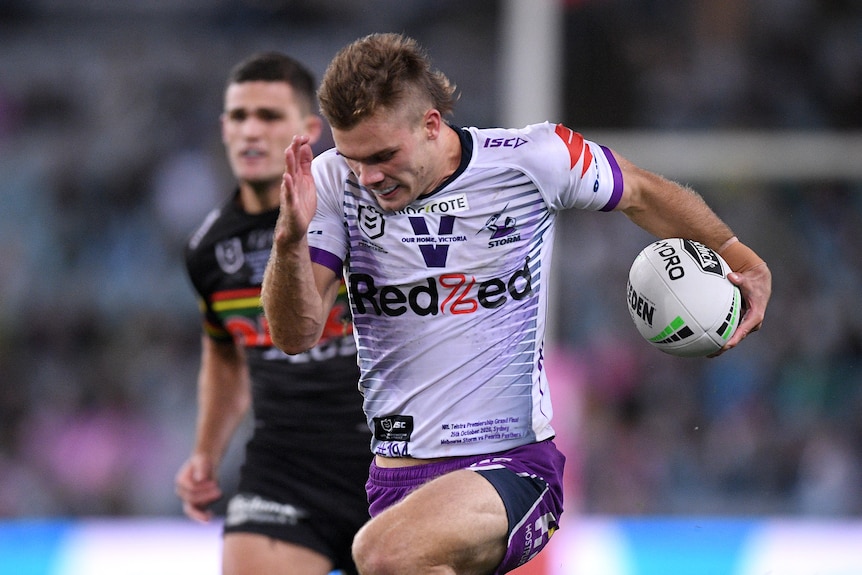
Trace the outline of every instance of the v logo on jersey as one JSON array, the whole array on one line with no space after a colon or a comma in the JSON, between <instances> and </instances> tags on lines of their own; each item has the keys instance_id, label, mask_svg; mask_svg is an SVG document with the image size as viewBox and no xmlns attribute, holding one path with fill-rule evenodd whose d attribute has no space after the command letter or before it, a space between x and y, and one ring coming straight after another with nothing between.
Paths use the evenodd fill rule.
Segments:
<instances>
[{"instance_id":1,"label":"v logo on jersey","mask_svg":"<svg viewBox=\"0 0 862 575\"><path fill-rule=\"evenodd\" d=\"M419 248L427 267L432 268L445 268L449 245L439 245L431 235L425 218L417 216L411 216L409 220L415 235L421 238L427 238L427 243L419 243ZM455 217L450 215L444 215L440 217L437 236L452 235L454 227Z\"/></svg>"}]
</instances>

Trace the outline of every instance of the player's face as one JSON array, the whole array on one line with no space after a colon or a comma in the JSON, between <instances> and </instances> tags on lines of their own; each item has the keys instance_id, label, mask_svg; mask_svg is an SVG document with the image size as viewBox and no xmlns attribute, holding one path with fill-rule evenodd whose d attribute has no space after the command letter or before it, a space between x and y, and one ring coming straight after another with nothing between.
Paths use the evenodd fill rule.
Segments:
<instances>
[{"instance_id":1,"label":"player's face","mask_svg":"<svg viewBox=\"0 0 862 575\"><path fill-rule=\"evenodd\" d=\"M373 192L378 203L384 210L396 211L402 209L421 196L431 192L442 180L439 173L442 160L439 149L433 145L439 133L439 113L433 110L417 120L407 109L399 112L380 112L348 130L332 130L334 142L338 151L345 159L361 185Z\"/></svg>"},{"instance_id":2,"label":"player's face","mask_svg":"<svg viewBox=\"0 0 862 575\"><path fill-rule=\"evenodd\" d=\"M294 135L306 133L309 116L304 115L294 96L293 89L289 84L282 82L253 81L230 84L226 91L224 111L221 118L222 126L222 137L233 174L242 185L249 185L256 188L272 186L278 189L284 169L284 150L289 146Z\"/></svg>"}]
</instances>

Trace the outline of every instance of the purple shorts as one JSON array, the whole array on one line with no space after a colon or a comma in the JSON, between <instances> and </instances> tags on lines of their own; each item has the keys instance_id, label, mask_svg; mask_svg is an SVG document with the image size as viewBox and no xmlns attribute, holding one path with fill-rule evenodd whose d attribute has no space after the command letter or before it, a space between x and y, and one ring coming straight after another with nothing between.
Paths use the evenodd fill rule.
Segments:
<instances>
[{"instance_id":1,"label":"purple shorts","mask_svg":"<svg viewBox=\"0 0 862 575\"><path fill-rule=\"evenodd\" d=\"M558 527L563 508L563 471L565 458L550 439L499 453L452 458L441 462L400 468L381 468L372 462L366 487L372 517L398 502L413 490L435 478L450 472L466 468L480 473L496 488L506 507L509 523L508 549L494 575L506 573L527 562L545 546Z\"/></svg>"}]
</instances>

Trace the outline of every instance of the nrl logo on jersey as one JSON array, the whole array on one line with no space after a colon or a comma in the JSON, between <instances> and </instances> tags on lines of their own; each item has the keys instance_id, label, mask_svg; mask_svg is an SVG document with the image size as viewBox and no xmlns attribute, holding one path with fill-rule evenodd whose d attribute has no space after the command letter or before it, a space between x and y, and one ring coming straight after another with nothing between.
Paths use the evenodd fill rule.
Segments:
<instances>
[{"instance_id":1,"label":"nrl logo on jersey","mask_svg":"<svg viewBox=\"0 0 862 575\"><path fill-rule=\"evenodd\" d=\"M215 254L219 267L227 274L234 274L242 268L245 262L244 254L240 238L234 237L216 244L215 249Z\"/></svg>"},{"instance_id":2,"label":"nrl logo on jersey","mask_svg":"<svg viewBox=\"0 0 862 575\"><path fill-rule=\"evenodd\" d=\"M359 206L357 217L359 227L368 238L372 240L379 238L384 234L385 224L383 213L371 205L363 204Z\"/></svg>"}]
</instances>

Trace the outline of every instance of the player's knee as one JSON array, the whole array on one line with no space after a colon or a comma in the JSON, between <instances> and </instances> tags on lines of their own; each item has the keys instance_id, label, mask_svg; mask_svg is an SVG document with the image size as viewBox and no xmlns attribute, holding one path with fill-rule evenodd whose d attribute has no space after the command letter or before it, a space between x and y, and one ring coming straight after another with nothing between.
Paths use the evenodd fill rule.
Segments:
<instances>
[{"instance_id":1,"label":"player's knee","mask_svg":"<svg viewBox=\"0 0 862 575\"><path fill-rule=\"evenodd\" d=\"M391 573L392 566L388 564L389 558L382 551L379 539L372 536L369 532L367 523L356 535L353 541L352 548L353 558L356 565L357 569L361 575L381 575Z\"/></svg>"},{"instance_id":2,"label":"player's knee","mask_svg":"<svg viewBox=\"0 0 862 575\"><path fill-rule=\"evenodd\" d=\"M372 521L364 526L354 537L352 548L353 558L358 571L362 575L392 575L399 572L403 572L405 558L397 550L397 542L391 542L388 546L384 534L378 533Z\"/></svg>"}]
</instances>

